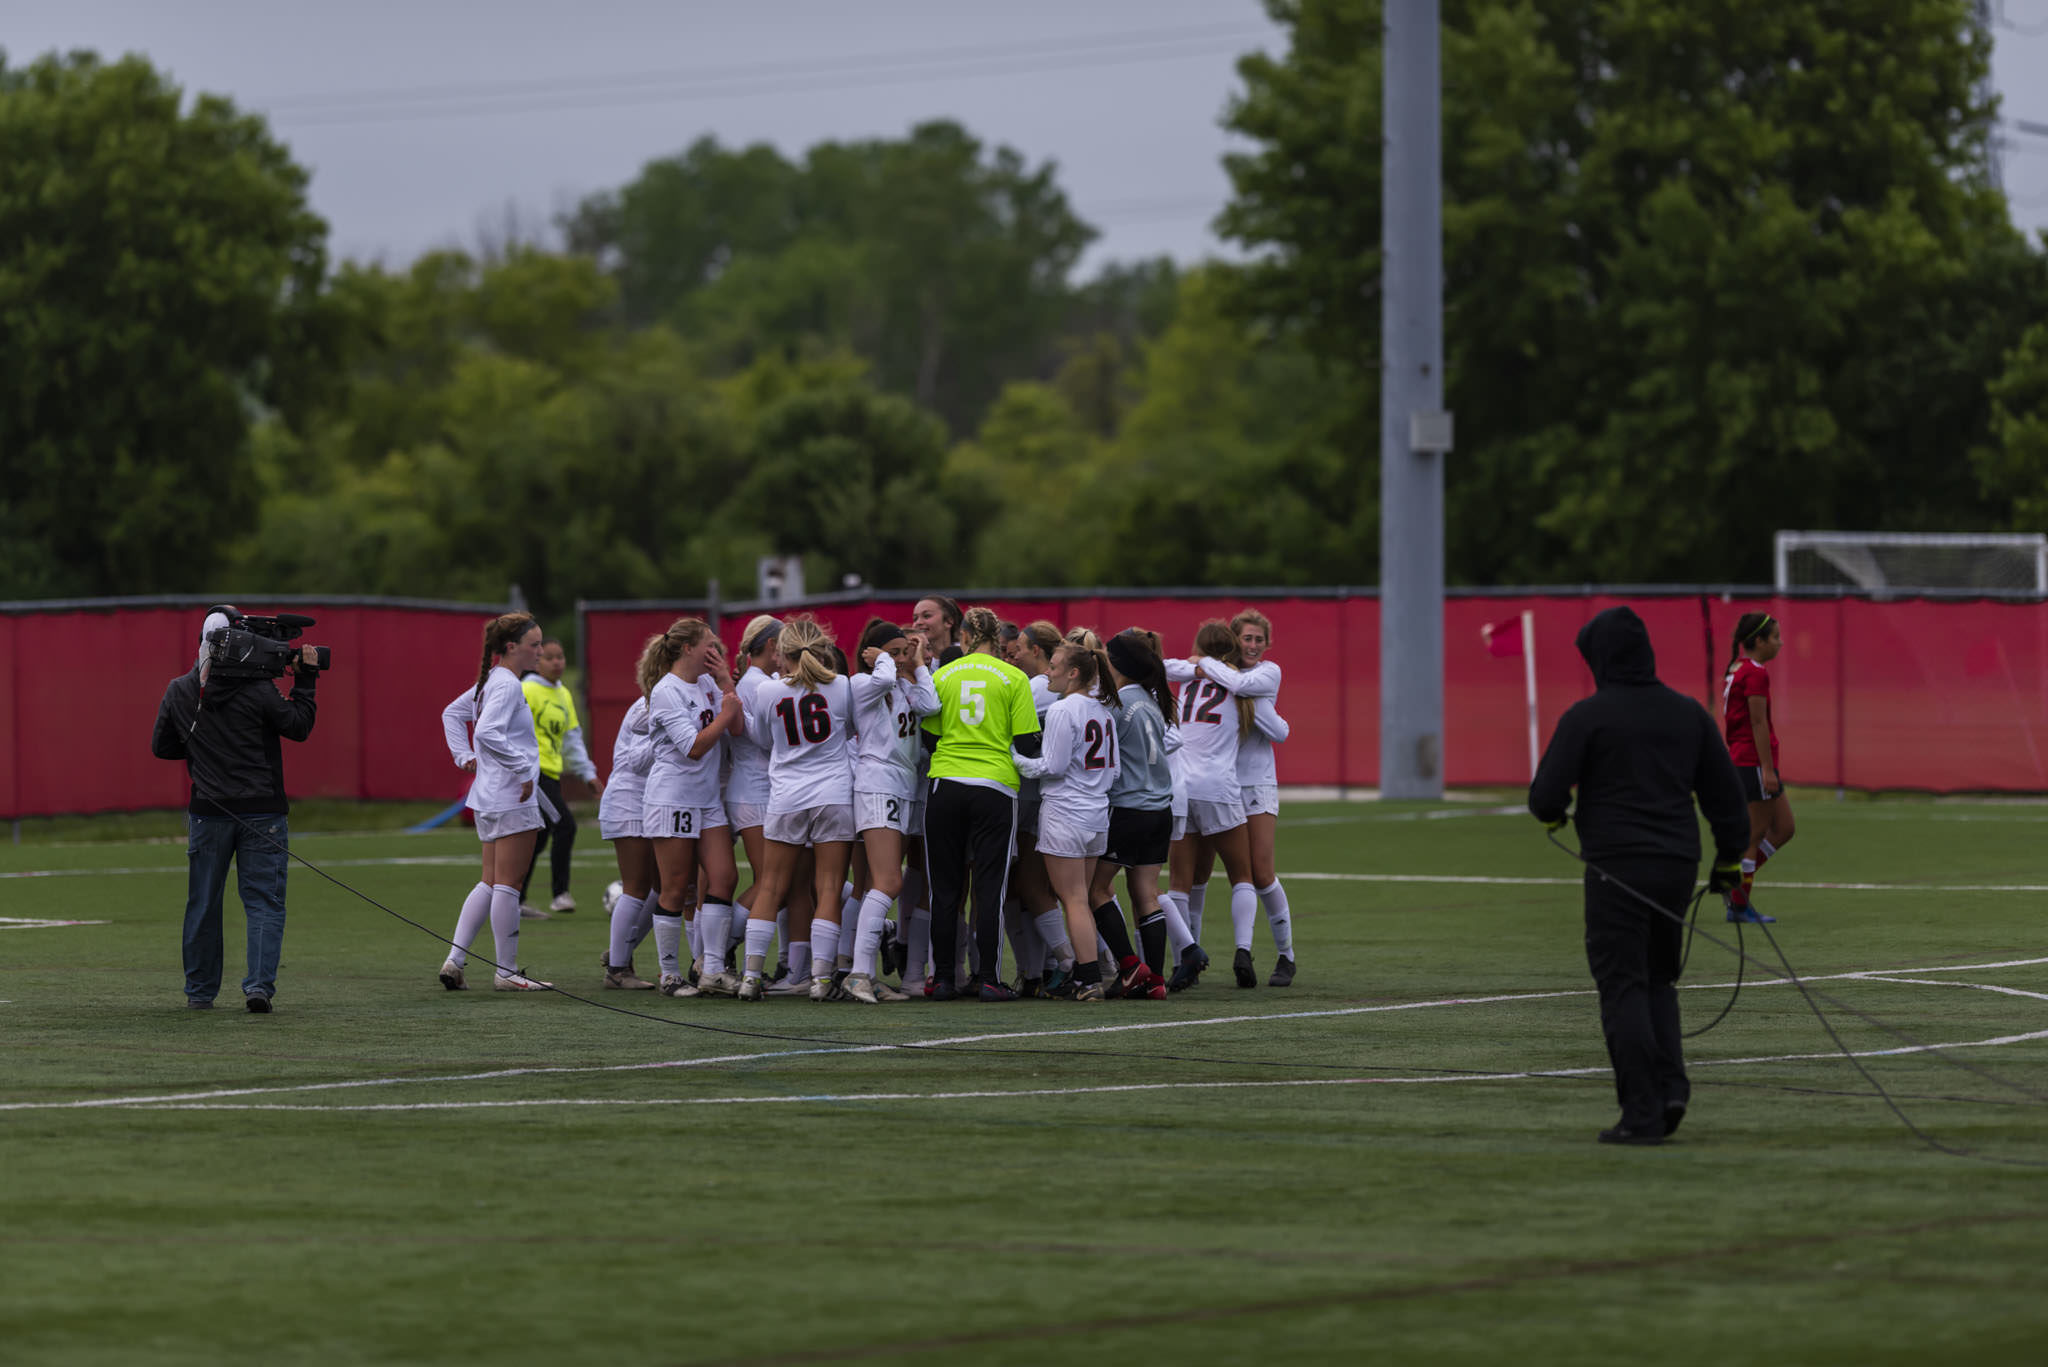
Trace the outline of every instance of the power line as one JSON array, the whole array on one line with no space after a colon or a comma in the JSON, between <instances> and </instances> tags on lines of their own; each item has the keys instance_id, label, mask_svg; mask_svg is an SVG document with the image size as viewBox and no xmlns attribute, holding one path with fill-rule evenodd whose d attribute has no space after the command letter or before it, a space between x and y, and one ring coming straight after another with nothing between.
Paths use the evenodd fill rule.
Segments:
<instances>
[{"instance_id":1,"label":"power line","mask_svg":"<svg viewBox=\"0 0 2048 1367\"><path fill-rule=\"evenodd\" d=\"M295 127L326 126L488 115L514 115L821 91L1124 65L1216 55L1271 36L1271 30L1235 25L1191 29L1136 31L1116 35L867 55L851 58L472 85L277 97L249 102Z\"/></svg>"}]
</instances>

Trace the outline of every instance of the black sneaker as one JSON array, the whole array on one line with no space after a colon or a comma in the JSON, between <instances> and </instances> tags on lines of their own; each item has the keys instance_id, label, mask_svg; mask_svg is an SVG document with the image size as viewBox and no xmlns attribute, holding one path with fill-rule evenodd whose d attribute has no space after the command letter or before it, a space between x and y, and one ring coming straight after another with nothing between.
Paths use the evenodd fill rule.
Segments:
<instances>
[{"instance_id":1,"label":"black sneaker","mask_svg":"<svg viewBox=\"0 0 2048 1367\"><path fill-rule=\"evenodd\" d=\"M1180 959L1167 983L1169 992L1180 992L1197 985L1201 974L1209 965L1209 957L1198 944L1191 944L1182 951Z\"/></svg>"},{"instance_id":2,"label":"black sneaker","mask_svg":"<svg viewBox=\"0 0 2048 1367\"><path fill-rule=\"evenodd\" d=\"M1012 1002L1019 999L1019 994L1005 984L998 982L983 982L978 989L979 1000L984 1003Z\"/></svg>"},{"instance_id":3,"label":"black sneaker","mask_svg":"<svg viewBox=\"0 0 2048 1367\"><path fill-rule=\"evenodd\" d=\"M247 1011L252 1014L269 1014L272 1010L272 1002L269 996L258 993L252 993L245 996L245 1003Z\"/></svg>"},{"instance_id":4,"label":"black sneaker","mask_svg":"<svg viewBox=\"0 0 2048 1367\"><path fill-rule=\"evenodd\" d=\"M1241 989L1255 988L1258 984L1252 957L1249 949L1240 948L1235 953L1233 967L1236 984Z\"/></svg>"},{"instance_id":5,"label":"black sneaker","mask_svg":"<svg viewBox=\"0 0 2048 1367\"><path fill-rule=\"evenodd\" d=\"M1664 1113L1664 1137L1668 1139L1674 1135L1686 1115L1687 1105L1684 1101L1667 1103Z\"/></svg>"},{"instance_id":6,"label":"black sneaker","mask_svg":"<svg viewBox=\"0 0 2048 1367\"><path fill-rule=\"evenodd\" d=\"M1296 968L1294 960L1288 956L1282 956L1277 961L1273 972L1268 979L1268 987L1285 987L1290 986L1295 976Z\"/></svg>"},{"instance_id":7,"label":"black sneaker","mask_svg":"<svg viewBox=\"0 0 2048 1367\"><path fill-rule=\"evenodd\" d=\"M962 995L950 979L932 979L928 986L926 995L930 1000L942 1002L958 1000Z\"/></svg>"}]
</instances>

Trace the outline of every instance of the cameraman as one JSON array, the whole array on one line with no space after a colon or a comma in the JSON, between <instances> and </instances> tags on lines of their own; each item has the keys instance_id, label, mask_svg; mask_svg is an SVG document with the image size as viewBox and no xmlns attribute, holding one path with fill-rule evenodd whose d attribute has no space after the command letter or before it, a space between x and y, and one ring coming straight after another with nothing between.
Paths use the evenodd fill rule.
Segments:
<instances>
[{"instance_id":1,"label":"cameraman","mask_svg":"<svg viewBox=\"0 0 2048 1367\"><path fill-rule=\"evenodd\" d=\"M186 760L190 782L187 903L182 933L187 1007L211 1010L223 973L223 897L230 859L237 862L239 892L247 917L248 971L241 987L250 1013L269 1013L283 937L288 856L288 803L284 790L280 737L303 742L315 725L316 648L295 648L288 659L294 678L289 698L280 695L272 678L210 678L210 636L230 629L230 615L216 609L205 619L195 669L168 684L155 724L151 751L162 760Z\"/></svg>"},{"instance_id":2,"label":"cameraman","mask_svg":"<svg viewBox=\"0 0 2048 1367\"><path fill-rule=\"evenodd\" d=\"M1558 724L1529 790L1529 809L1554 830L1564 825L1574 785L1577 789L1576 827L1584 860L1584 940L1621 1109L1620 1122L1597 1135L1602 1143L1655 1145L1669 1137L1683 1120L1689 1100L1676 989L1685 930L1681 913L1693 891L1701 848L1694 796L1718 846L1711 887L1722 888L1739 875L1738 861L1749 840L1748 814L1738 777L1716 725L1698 703L1659 682L1648 629L1629 607L1614 607L1598 614L1579 631L1576 645L1596 680L1596 693L1570 707ZM1619 885L1624 884L1656 905L1646 905Z\"/></svg>"}]
</instances>

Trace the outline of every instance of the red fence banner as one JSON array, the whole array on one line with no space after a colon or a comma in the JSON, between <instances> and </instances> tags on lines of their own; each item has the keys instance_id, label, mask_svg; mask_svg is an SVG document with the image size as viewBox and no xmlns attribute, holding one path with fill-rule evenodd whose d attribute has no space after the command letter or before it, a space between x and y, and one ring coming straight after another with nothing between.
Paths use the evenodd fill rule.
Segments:
<instances>
[{"instance_id":1,"label":"red fence banner","mask_svg":"<svg viewBox=\"0 0 2048 1367\"><path fill-rule=\"evenodd\" d=\"M182 807L189 796L185 764L155 759L149 745L157 709L167 683L194 665L207 601L118 600L102 605L5 604L0 613L0 732L0 818ZM315 619L303 642L331 647L334 667L319 678L315 729L306 743L284 743L288 796L452 801L465 791L466 777L454 768L441 737L439 711L477 673L483 625L501 609L455 604L296 599L288 602L239 602L246 613L297 612Z\"/></svg>"}]
</instances>

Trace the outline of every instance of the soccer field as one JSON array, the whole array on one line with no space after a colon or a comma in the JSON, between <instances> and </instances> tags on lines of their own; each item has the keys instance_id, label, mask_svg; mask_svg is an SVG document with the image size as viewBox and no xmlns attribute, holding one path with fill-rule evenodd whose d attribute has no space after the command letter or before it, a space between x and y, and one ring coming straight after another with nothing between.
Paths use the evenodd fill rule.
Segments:
<instances>
[{"instance_id":1,"label":"soccer field","mask_svg":"<svg viewBox=\"0 0 2048 1367\"><path fill-rule=\"evenodd\" d=\"M524 926L522 956L539 975L644 1019L554 996L442 991L439 942L295 867L276 1013L240 1011L241 912L230 895L225 1009L183 1010L179 958L184 852L165 842L0 845L0 1251L0 1360L10 1364L545 1361L566 1363L1041 1362L1086 1354L1120 1362L1781 1363L2042 1362L2048 1341L2048 1169L1947 1157L1917 1142L1837 1053L1794 989L1755 968L1726 1020L1692 1044L1694 1106L1675 1142L1650 1150L1596 1145L1616 1114L1580 939L1578 870L1524 813L1464 803L1293 805L1281 822L1280 862L1294 908L1300 975L1290 990L1233 988L1221 882L1204 933L1216 964L1199 988L1164 1002L862 1005L685 1000L598 991L610 849L586 835L576 858L583 912ZM1800 793L1800 834L1758 883L1780 944L1813 985L1994 1077L1909 1052L1865 1060L1917 1122L1947 1144L2048 1165L2048 806L1852 800ZM471 833L299 835L294 851L443 934L477 869ZM1729 998L1733 956L1701 940L1686 975L1687 1028L1705 1025ZM1901 1040L1838 1013L1851 1050L1897 1050ZM1255 951L1263 980L1273 958L1262 920Z\"/></svg>"}]
</instances>

